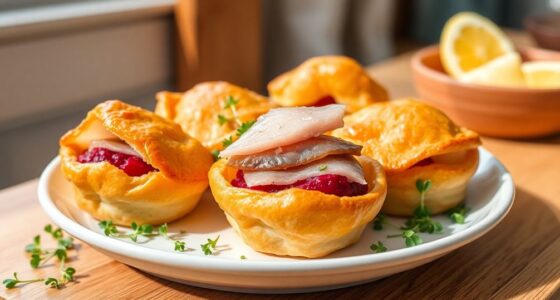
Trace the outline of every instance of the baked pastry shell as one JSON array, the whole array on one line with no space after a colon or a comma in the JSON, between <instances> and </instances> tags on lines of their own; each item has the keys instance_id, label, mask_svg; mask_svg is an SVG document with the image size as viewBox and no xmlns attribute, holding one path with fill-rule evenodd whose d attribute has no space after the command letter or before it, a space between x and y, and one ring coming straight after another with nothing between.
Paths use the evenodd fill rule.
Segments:
<instances>
[{"instance_id":1,"label":"baked pastry shell","mask_svg":"<svg viewBox=\"0 0 560 300\"><path fill-rule=\"evenodd\" d=\"M379 163L366 157L357 158L364 170L365 177L370 189L366 195L350 197L340 197L319 192L293 188L274 193L270 193L231 186L230 182L235 176L237 170L227 166L225 160L220 160L213 165L209 173L210 186L215 200L224 212L229 222L243 240L256 251L277 255L298 256L312 258L321 257L358 241L365 227L380 211L386 195L387 185L384 171Z\"/></svg>"},{"instance_id":2,"label":"baked pastry shell","mask_svg":"<svg viewBox=\"0 0 560 300\"><path fill-rule=\"evenodd\" d=\"M353 59L342 56L322 56L309 59L297 67L273 79L268 85L269 94L272 100L282 106L307 106L312 105L321 98L331 95L337 103L345 104L348 113L352 113L372 103L389 100L388 92L377 82Z\"/></svg>"},{"instance_id":3,"label":"baked pastry shell","mask_svg":"<svg viewBox=\"0 0 560 300\"><path fill-rule=\"evenodd\" d=\"M388 192L382 211L385 213L396 216L412 216L414 211L420 204L420 194L416 187L416 181L420 179L425 180L431 180L431 187L425 195L425 205L431 213L436 214L444 212L458 205L464 200L469 180L475 172L477 168L479 160L479 153L477 148L466 150L464 159L460 161L451 163L440 163L436 162L423 166L414 166L406 170L395 172L387 172Z\"/></svg>"},{"instance_id":4,"label":"baked pastry shell","mask_svg":"<svg viewBox=\"0 0 560 300\"><path fill-rule=\"evenodd\" d=\"M131 222L157 224L170 222L181 217L192 210L198 202L201 195L208 186L207 173L212 161L210 153L197 141L189 137L176 125L148 111L117 101L107 101L95 107L79 125L63 136L60 141L60 152L62 170L66 177L74 185L76 204L99 220L110 220L119 225L130 226ZM123 171L107 162L85 163L78 162L77 157L87 149L91 138L119 138L135 149L144 160L159 170L150 172L141 176L129 176Z\"/></svg>"},{"instance_id":5,"label":"baked pastry shell","mask_svg":"<svg viewBox=\"0 0 560 300\"><path fill-rule=\"evenodd\" d=\"M154 225L173 221L192 211L197 204L208 183L202 180L186 182L169 179L160 172L152 172L136 177L129 176L121 170L107 162L91 163L82 164L76 161L75 153L71 153L71 150L63 149L60 154L63 162L62 166L64 174L74 185L76 204L97 219L102 220L111 220L116 224L128 226L133 222L141 224L149 223Z\"/></svg>"}]
</instances>

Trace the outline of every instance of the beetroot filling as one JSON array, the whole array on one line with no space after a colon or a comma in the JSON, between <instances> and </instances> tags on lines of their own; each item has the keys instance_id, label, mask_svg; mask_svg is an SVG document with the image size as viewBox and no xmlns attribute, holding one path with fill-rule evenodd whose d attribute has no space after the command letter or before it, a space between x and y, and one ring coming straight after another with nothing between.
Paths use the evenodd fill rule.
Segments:
<instances>
[{"instance_id":1,"label":"beetroot filling","mask_svg":"<svg viewBox=\"0 0 560 300\"><path fill-rule=\"evenodd\" d=\"M288 185L265 185L248 187L244 178L244 174L242 170L238 170L236 177L231 181L231 185L235 187L262 191L272 193L291 188L298 188L308 190L316 190L327 194L331 194L339 196L352 196L363 195L367 193L368 187L369 186L353 182L349 182L347 178L339 175L329 174L311 177Z\"/></svg>"},{"instance_id":2,"label":"beetroot filling","mask_svg":"<svg viewBox=\"0 0 560 300\"><path fill-rule=\"evenodd\" d=\"M330 96L326 96L316 101L312 106L318 107L323 106L329 105L331 104L335 104L336 102L334 98L335 97Z\"/></svg>"},{"instance_id":3,"label":"beetroot filling","mask_svg":"<svg viewBox=\"0 0 560 300\"><path fill-rule=\"evenodd\" d=\"M156 170L155 168L145 162L139 157L109 150L109 149L96 147L88 150L82 154L78 156L78 162L83 163L93 163L106 161L124 171L128 176L140 176Z\"/></svg>"}]
</instances>

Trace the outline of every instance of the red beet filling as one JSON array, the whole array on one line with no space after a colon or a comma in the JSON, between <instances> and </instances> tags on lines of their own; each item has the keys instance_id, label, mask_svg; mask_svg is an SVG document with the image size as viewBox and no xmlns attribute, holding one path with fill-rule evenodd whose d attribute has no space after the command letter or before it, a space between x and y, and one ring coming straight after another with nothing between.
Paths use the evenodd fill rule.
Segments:
<instances>
[{"instance_id":1,"label":"red beet filling","mask_svg":"<svg viewBox=\"0 0 560 300\"><path fill-rule=\"evenodd\" d=\"M308 190L316 190L327 194L331 194L339 196L354 196L367 194L368 186L366 185L353 182L349 182L347 178L339 175L329 174L311 177L288 185L264 185L248 187L244 178L244 174L242 170L238 170L236 177L231 182L232 186L240 188L245 188L272 193L291 188L298 188Z\"/></svg>"},{"instance_id":2,"label":"red beet filling","mask_svg":"<svg viewBox=\"0 0 560 300\"><path fill-rule=\"evenodd\" d=\"M324 106L332 104L335 104L336 102L334 98L335 97L330 96L326 96L320 99L311 106L313 106L317 107Z\"/></svg>"},{"instance_id":3,"label":"red beet filling","mask_svg":"<svg viewBox=\"0 0 560 300\"><path fill-rule=\"evenodd\" d=\"M93 163L106 161L124 171L128 176L140 176L156 170L155 168L145 162L139 157L114 151L104 148L92 148L78 156L78 162L83 163Z\"/></svg>"}]
</instances>

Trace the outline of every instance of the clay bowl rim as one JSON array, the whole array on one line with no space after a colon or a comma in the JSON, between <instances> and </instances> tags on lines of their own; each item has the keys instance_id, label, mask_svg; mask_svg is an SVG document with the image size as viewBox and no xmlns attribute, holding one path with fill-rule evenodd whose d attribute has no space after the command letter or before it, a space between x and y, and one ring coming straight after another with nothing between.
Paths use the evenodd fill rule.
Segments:
<instances>
[{"instance_id":1,"label":"clay bowl rim","mask_svg":"<svg viewBox=\"0 0 560 300\"><path fill-rule=\"evenodd\" d=\"M411 65L413 72L416 72L425 77L445 84L460 88L478 90L487 93L507 93L533 95L552 94L560 93L560 88L537 88L515 87L509 87L489 86L477 84L463 83L453 78L449 75L438 71L424 64L423 59L430 55L437 55L439 58L439 45L428 46L416 51L411 58ZM532 51L558 53L560 56L560 52L531 47L517 47L517 51L522 54ZM554 101L560 101L560 97L559 99L551 99Z\"/></svg>"}]
</instances>

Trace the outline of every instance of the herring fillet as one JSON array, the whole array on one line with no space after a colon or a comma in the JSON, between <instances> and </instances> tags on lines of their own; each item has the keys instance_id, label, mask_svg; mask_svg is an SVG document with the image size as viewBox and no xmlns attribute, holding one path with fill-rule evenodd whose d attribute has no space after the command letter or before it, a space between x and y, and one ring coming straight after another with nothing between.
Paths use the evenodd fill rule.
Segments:
<instances>
[{"instance_id":1,"label":"herring fillet","mask_svg":"<svg viewBox=\"0 0 560 300\"><path fill-rule=\"evenodd\" d=\"M234 155L247 155L261 152L271 149L292 144L314 137L318 136L327 131L344 126L343 120L345 109L345 105L335 104L319 107L291 107L272 109L267 114L260 116L252 127L235 142L219 153L221 157L230 157Z\"/></svg>"},{"instance_id":2,"label":"herring fillet","mask_svg":"<svg viewBox=\"0 0 560 300\"><path fill-rule=\"evenodd\" d=\"M294 183L297 181L320 175L331 174L343 176L347 178L349 182L355 182L361 184L367 184L361 165L351 156L346 155L340 156L329 156L306 165L285 170L250 171L244 171L244 178L248 187L266 185L286 185Z\"/></svg>"},{"instance_id":3,"label":"herring fillet","mask_svg":"<svg viewBox=\"0 0 560 300\"><path fill-rule=\"evenodd\" d=\"M279 170L286 169L306 164L323 158L330 155L340 155L345 154L360 155L362 146L331 136L321 135L297 143L268 150L250 155L234 156L230 157L227 164L232 167L243 170Z\"/></svg>"}]
</instances>

